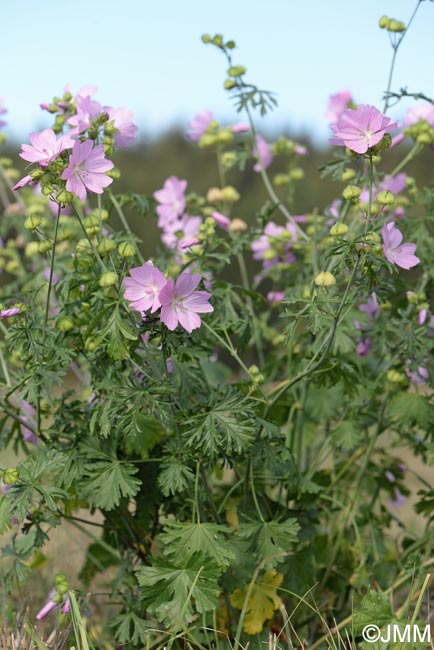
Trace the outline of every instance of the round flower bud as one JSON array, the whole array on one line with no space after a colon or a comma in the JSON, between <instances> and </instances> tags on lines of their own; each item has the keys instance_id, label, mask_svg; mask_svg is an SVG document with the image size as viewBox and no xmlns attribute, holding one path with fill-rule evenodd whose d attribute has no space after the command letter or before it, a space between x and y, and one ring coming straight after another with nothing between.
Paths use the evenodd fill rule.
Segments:
<instances>
[{"instance_id":1,"label":"round flower bud","mask_svg":"<svg viewBox=\"0 0 434 650\"><path fill-rule=\"evenodd\" d=\"M94 338L87 338L85 342L85 348L86 350L91 352L95 350L98 346L98 343L96 339Z\"/></svg>"},{"instance_id":2,"label":"round flower bud","mask_svg":"<svg viewBox=\"0 0 434 650\"><path fill-rule=\"evenodd\" d=\"M387 372L387 380L391 383L405 383L406 379L406 376L402 373L394 369L392 369Z\"/></svg>"},{"instance_id":3,"label":"round flower bud","mask_svg":"<svg viewBox=\"0 0 434 650\"><path fill-rule=\"evenodd\" d=\"M97 249L100 254L104 255L108 254L113 251L116 247L116 246L115 242L111 239L107 238L103 238L99 243Z\"/></svg>"},{"instance_id":4,"label":"round flower bud","mask_svg":"<svg viewBox=\"0 0 434 650\"><path fill-rule=\"evenodd\" d=\"M206 134L202 135L198 143L199 148L204 148L211 147L217 144L218 140L215 134L204 133Z\"/></svg>"},{"instance_id":5,"label":"round flower bud","mask_svg":"<svg viewBox=\"0 0 434 650\"><path fill-rule=\"evenodd\" d=\"M8 262L7 263L4 268L8 272L12 274L19 270L20 266L20 265L17 259L13 259Z\"/></svg>"},{"instance_id":6,"label":"round flower bud","mask_svg":"<svg viewBox=\"0 0 434 650\"><path fill-rule=\"evenodd\" d=\"M25 256L29 258L31 258L38 253L39 249L39 244L40 243L32 241L34 242L30 242L26 245L25 252Z\"/></svg>"},{"instance_id":7,"label":"round flower bud","mask_svg":"<svg viewBox=\"0 0 434 650\"><path fill-rule=\"evenodd\" d=\"M31 215L25 220L24 224L24 228L28 230L35 230L39 227L44 223L44 219L40 216L36 215Z\"/></svg>"},{"instance_id":8,"label":"round flower bud","mask_svg":"<svg viewBox=\"0 0 434 650\"><path fill-rule=\"evenodd\" d=\"M100 209L93 209L89 216L93 216L97 217L98 221L94 223L99 223L99 220L104 221L108 220L109 216L109 214L107 210L103 209L99 210Z\"/></svg>"},{"instance_id":9,"label":"round flower bud","mask_svg":"<svg viewBox=\"0 0 434 650\"><path fill-rule=\"evenodd\" d=\"M227 70L227 74L231 77L235 78L241 76L246 73L247 69L243 66L240 65L236 66L232 66Z\"/></svg>"},{"instance_id":10,"label":"round flower bud","mask_svg":"<svg viewBox=\"0 0 434 650\"><path fill-rule=\"evenodd\" d=\"M354 185L349 185L343 190L342 195L345 200L355 200L359 198L361 194L361 189L358 187Z\"/></svg>"},{"instance_id":11,"label":"round flower bud","mask_svg":"<svg viewBox=\"0 0 434 650\"><path fill-rule=\"evenodd\" d=\"M393 19L389 19L386 26L386 29L391 32L400 33L404 32L406 29L406 25L404 22Z\"/></svg>"},{"instance_id":12,"label":"round flower bud","mask_svg":"<svg viewBox=\"0 0 434 650\"><path fill-rule=\"evenodd\" d=\"M260 373L259 368L255 365L251 365L248 370L249 370L249 373L252 377L257 375Z\"/></svg>"},{"instance_id":13,"label":"round flower bud","mask_svg":"<svg viewBox=\"0 0 434 650\"><path fill-rule=\"evenodd\" d=\"M44 240L40 242L39 243L38 249L40 253L45 253L52 249L52 242L48 240Z\"/></svg>"},{"instance_id":14,"label":"round flower bud","mask_svg":"<svg viewBox=\"0 0 434 650\"><path fill-rule=\"evenodd\" d=\"M273 180L273 183L277 186L287 185L290 181L290 178L288 174L284 174L282 173L280 174L276 174Z\"/></svg>"},{"instance_id":15,"label":"round flower bud","mask_svg":"<svg viewBox=\"0 0 434 650\"><path fill-rule=\"evenodd\" d=\"M105 172L105 174L114 180L118 180L119 179L121 174L119 169L115 167L113 167L113 168Z\"/></svg>"},{"instance_id":16,"label":"round flower bud","mask_svg":"<svg viewBox=\"0 0 434 650\"><path fill-rule=\"evenodd\" d=\"M233 141L234 137L230 129L221 129L217 134L217 141L221 144L228 144Z\"/></svg>"},{"instance_id":17,"label":"round flower bud","mask_svg":"<svg viewBox=\"0 0 434 650\"><path fill-rule=\"evenodd\" d=\"M225 186L221 191L221 196L222 200L226 202L231 203L237 202L240 198L240 196L238 192L234 187L230 186Z\"/></svg>"},{"instance_id":18,"label":"round flower bud","mask_svg":"<svg viewBox=\"0 0 434 650\"><path fill-rule=\"evenodd\" d=\"M127 259L128 258L134 257L136 253L136 248L132 243L128 242L122 242L118 247L118 252L120 256Z\"/></svg>"},{"instance_id":19,"label":"round flower bud","mask_svg":"<svg viewBox=\"0 0 434 650\"><path fill-rule=\"evenodd\" d=\"M58 240L62 242L63 241L64 242L69 240L73 240L75 237L75 232L72 228L66 227L61 229L58 236Z\"/></svg>"},{"instance_id":20,"label":"round flower bud","mask_svg":"<svg viewBox=\"0 0 434 650\"><path fill-rule=\"evenodd\" d=\"M378 154L373 154L372 157L372 163L375 165L379 164L382 161L381 156L377 155Z\"/></svg>"},{"instance_id":21,"label":"round flower bud","mask_svg":"<svg viewBox=\"0 0 434 650\"><path fill-rule=\"evenodd\" d=\"M229 152L224 152L221 157L221 161L223 166L227 169L228 169L233 166L236 162L237 161L237 157L236 153L232 151L227 151Z\"/></svg>"},{"instance_id":22,"label":"round flower bud","mask_svg":"<svg viewBox=\"0 0 434 650\"><path fill-rule=\"evenodd\" d=\"M343 182L347 182L354 178L356 175L356 174L355 170L351 169L346 169L342 174L341 179Z\"/></svg>"},{"instance_id":23,"label":"round flower bud","mask_svg":"<svg viewBox=\"0 0 434 650\"><path fill-rule=\"evenodd\" d=\"M238 218L233 218L235 219L232 219L229 225L229 232L236 234L239 234L246 231L248 227L247 223L243 220Z\"/></svg>"},{"instance_id":24,"label":"round flower bud","mask_svg":"<svg viewBox=\"0 0 434 650\"><path fill-rule=\"evenodd\" d=\"M393 194L390 190L386 190L378 193L376 200L381 204L386 206L390 206L394 204L395 202L395 198Z\"/></svg>"},{"instance_id":25,"label":"round flower bud","mask_svg":"<svg viewBox=\"0 0 434 650\"><path fill-rule=\"evenodd\" d=\"M12 468L4 470L2 479L4 484L7 485L13 485L17 483L19 479L19 472L17 469Z\"/></svg>"},{"instance_id":26,"label":"round flower bud","mask_svg":"<svg viewBox=\"0 0 434 650\"><path fill-rule=\"evenodd\" d=\"M99 279L99 286L105 288L116 285L118 281L118 276L116 272L111 271L107 271L103 273L102 273Z\"/></svg>"},{"instance_id":27,"label":"round flower bud","mask_svg":"<svg viewBox=\"0 0 434 650\"><path fill-rule=\"evenodd\" d=\"M389 20L388 16L386 15L384 15L380 17L379 22L379 26L381 29L385 29L387 27Z\"/></svg>"},{"instance_id":28,"label":"round flower bud","mask_svg":"<svg viewBox=\"0 0 434 650\"><path fill-rule=\"evenodd\" d=\"M77 256L81 256L86 254L90 252L91 248L91 245L87 239L82 239L77 242L76 248L76 252L75 250Z\"/></svg>"},{"instance_id":29,"label":"round flower bud","mask_svg":"<svg viewBox=\"0 0 434 650\"><path fill-rule=\"evenodd\" d=\"M338 222L333 225L330 230L330 234L333 236L342 236L348 233L348 227L346 224L340 223Z\"/></svg>"},{"instance_id":30,"label":"round flower bud","mask_svg":"<svg viewBox=\"0 0 434 650\"><path fill-rule=\"evenodd\" d=\"M375 244L379 244L381 242L381 238L379 234L375 232L368 232L365 236L365 240L369 243Z\"/></svg>"},{"instance_id":31,"label":"round flower bud","mask_svg":"<svg viewBox=\"0 0 434 650\"><path fill-rule=\"evenodd\" d=\"M208 190L206 197L207 202L211 204L213 204L222 201L222 192L221 188L213 187Z\"/></svg>"},{"instance_id":32,"label":"round flower bud","mask_svg":"<svg viewBox=\"0 0 434 650\"><path fill-rule=\"evenodd\" d=\"M226 48L231 50L235 48L236 47L236 43L232 40L231 40L226 43Z\"/></svg>"},{"instance_id":33,"label":"round flower bud","mask_svg":"<svg viewBox=\"0 0 434 650\"><path fill-rule=\"evenodd\" d=\"M225 90L231 90L237 86L237 82L235 80L231 79L226 79L224 82L223 86Z\"/></svg>"},{"instance_id":34,"label":"round flower bud","mask_svg":"<svg viewBox=\"0 0 434 650\"><path fill-rule=\"evenodd\" d=\"M316 276L314 281L317 286L322 287L328 287L332 286L336 284L336 279L333 274L327 271L322 271Z\"/></svg>"},{"instance_id":35,"label":"round flower bud","mask_svg":"<svg viewBox=\"0 0 434 650\"><path fill-rule=\"evenodd\" d=\"M304 171L302 168L298 167L291 169L290 171L290 175L291 179L296 180L300 180L304 178Z\"/></svg>"},{"instance_id":36,"label":"round flower bud","mask_svg":"<svg viewBox=\"0 0 434 650\"><path fill-rule=\"evenodd\" d=\"M418 135L416 139L418 143L423 144L430 145L433 143L433 139L429 133L427 133L423 132Z\"/></svg>"},{"instance_id":37,"label":"round flower bud","mask_svg":"<svg viewBox=\"0 0 434 650\"><path fill-rule=\"evenodd\" d=\"M73 202L74 198L74 194L70 192L66 191L66 189L61 189L57 194L56 198L59 203L67 204L71 204Z\"/></svg>"},{"instance_id":38,"label":"round flower bud","mask_svg":"<svg viewBox=\"0 0 434 650\"><path fill-rule=\"evenodd\" d=\"M202 42L205 44L207 44L211 42L211 36L208 34L203 34L201 37Z\"/></svg>"},{"instance_id":39,"label":"round flower bud","mask_svg":"<svg viewBox=\"0 0 434 650\"><path fill-rule=\"evenodd\" d=\"M221 47L223 44L223 37L221 34L217 34L213 37L212 42L213 44L219 47Z\"/></svg>"},{"instance_id":40,"label":"round flower bud","mask_svg":"<svg viewBox=\"0 0 434 650\"><path fill-rule=\"evenodd\" d=\"M56 327L59 331L63 332L67 332L74 328L74 324L71 318L67 317L62 317L58 319L56 323Z\"/></svg>"}]
</instances>

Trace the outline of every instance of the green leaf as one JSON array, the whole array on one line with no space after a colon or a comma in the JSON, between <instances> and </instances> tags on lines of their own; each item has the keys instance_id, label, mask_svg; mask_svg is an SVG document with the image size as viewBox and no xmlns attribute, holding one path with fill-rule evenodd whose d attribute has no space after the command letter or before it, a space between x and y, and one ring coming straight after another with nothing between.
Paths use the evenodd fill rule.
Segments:
<instances>
[{"instance_id":1,"label":"green leaf","mask_svg":"<svg viewBox=\"0 0 434 650\"><path fill-rule=\"evenodd\" d=\"M145 644L146 639L146 635L148 631L148 625L147 621L140 618L131 608L129 611L123 612L113 618L110 622L110 626L115 630L114 634L117 641L122 644L133 644L131 645Z\"/></svg>"},{"instance_id":2,"label":"green leaf","mask_svg":"<svg viewBox=\"0 0 434 650\"><path fill-rule=\"evenodd\" d=\"M353 628L356 635L360 634L366 625L374 624L379 627L386 625L393 619L393 612L388 598L384 593L370 589L358 607L354 610L353 619Z\"/></svg>"},{"instance_id":3,"label":"green leaf","mask_svg":"<svg viewBox=\"0 0 434 650\"><path fill-rule=\"evenodd\" d=\"M391 399L389 406L390 412L390 416L397 424L405 427L410 426L417 425L425 430L429 430L434 424L434 408L427 397L416 393L400 392Z\"/></svg>"},{"instance_id":4,"label":"green leaf","mask_svg":"<svg viewBox=\"0 0 434 650\"><path fill-rule=\"evenodd\" d=\"M218 604L220 590L218 579L221 573L221 569L215 561L205 558L200 554L195 554L187 561L179 560L171 563L165 559L154 557L152 566L139 568L136 573L147 612L157 617L160 622L170 627L177 629L183 628L191 621L195 611L202 613L215 609Z\"/></svg>"},{"instance_id":5,"label":"green leaf","mask_svg":"<svg viewBox=\"0 0 434 650\"><path fill-rule=\"evenodd\" d=\"M164 496L168 497L168 496L183 492L193 484L195 476L192 470L186 465L174 458L170 458L162 464L162 470L158 478L158 483Z\"/></svg>"},{"instance_id":6,"label":"green leaf","mask_svg":"<svg viewBox=\"0 0 434 650\"><path fill-rule=\"evenodd\" d=\"M341 448L348 451L354 448L358 442L360 437L359 432L351 421L342 421L336 428L332 433L332 437L333 443L337 448Z\"/></svg>"},{"instance_id":7,"label":"green leaf","mask_svg":"<svg viewBox=\"0 0 434 650\"><path fill-rule=\"evenodd\" d=\"M199 523L167 521L163 532L160 536L165 545L165 554L169 557L178 557L182 559L189 560L195 553L202 552L215 560L220 567L225 568L235 559L236 555L230 544L225 539L223 535L233 532L230 528L225 526L208 523Z\"/></svg>"},{"instance_id":8,"label":"green leaf","mask_svg":"<svg viewBox=\"0 0 434 650\"><path fill-rule=\"evenodd\" d=\"M81 483L79 490L80 495L90 503L104 510L110 510L119 505L121 498L133 497L139 490L141 483L138 479L134 477L138 470L136 467L129 463L121 463L116 459L111 460L98 460L94 462L85 464L85 476Z\"/></svg>"},{"instance_id":9,"label":"green leaf","mask_svg":"<svg viewBox=\"0 0 434 650\"><path fill-rule=\"evenodd\" d=\"M258 562L267 560L267 566L271 566L279 562L283 561L284 557L297 540L297 534L300 528L298 523L293 517L281 522L274 520L267 522L258 521L241 525L239 529L239 537L242 542L243 549L246 554L252 553Z\"/></svg>"},{"instance_id":10,"label":"green leaf","mask_svg":"<svg viewBox=\"0 0 434 650\"><path fill-rule=\"evenodd\" d=\"M5 533L12 528L11 519L12 515L11 510L11 504L9 500L8 500L6 496L2 496L0 500L0 533L1 535Z\"/></svg>"}]
</instances>

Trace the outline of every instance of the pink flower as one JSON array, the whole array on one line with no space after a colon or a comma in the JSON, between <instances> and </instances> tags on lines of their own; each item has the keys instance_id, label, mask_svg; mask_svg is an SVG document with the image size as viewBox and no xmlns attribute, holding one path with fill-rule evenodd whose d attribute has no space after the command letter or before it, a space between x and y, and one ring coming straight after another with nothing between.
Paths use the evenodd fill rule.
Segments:
<instances>
[{"instance_id":1,"label":"pink flower","mask_svg":"<svg viewBox=\"0 0 434 650\"><path fill-rule=\"evenodd\" d=\"M187 133L187 137L192 141L199 141L202 136L206 131L214 119L213 113L205 109L203 112L196 115L188 124L189 129L190 129Z\"/></svg>"},{"instance_id":2,"label":"pink flower","mask_svg":"<svg viewBox=\"0 0 434 650\"><path fill-rule=\"evenodd\" d=\"M396 228L394 222L384 223L381 231L383 240L383 250L386 258L389 262L407 270L415 266L420 262L419 258L415 256L416 248L416 244L409 243L401 244L403 236L400 230Z\"/></svg>"},{"instance_id":3,"label":"pink flower","mask_svg":"<svg viewBox=\"0 0 434 650\"><path fill-rule=\"evenodd\" d=\"M216 211L211 212L211 217L215 220L216 224L220 226L223 230L227 231L229 228L230 223L230 219L227 216L220 213Z\"/></svg>"},{"instance_id":4,"label":"pink flower","mask_svg":"<svg viewBox=\"0 0 434 650\"><path fill-rule=\"evenodd\" d=\"M68 135L63 135L57 139L56 135L52 129L48 128L38 133L31 133L29 138L32 145L22 144L22 153L18 154L25 160L34 163L39 163L41 167L45 167L51 162L57 158L61 152L74 146L74 140Z\"/></svg>"},{"instance_id":5,"label":"pink flower","mask_svg":"<svg viewBox=\"0 0 434 650\"><path fill-rule=\"evenodd\" d=\"M404 122L405 126L410 126L422 120L426 121L430 126L434 126L434 107L431 103L423 102L419 102L409 109L408 110Z\"/></svg>"},{"instance_id":6,"label":"pink flower","mask_svg":"<svg viewBox=\"0 0 434 650\"><path fill-rule=\"evenodd\" d=\"M67 120L68 124L73 127L69 133L76 135L84 132L89 128L93 120L97 118L103 111L102 106L97 102L91 99L89 95L81 96L83 95L77 95L76 102L76 107L77 113Z\"/></svg>"},{"instance_id":7,"label":"pink flower","mask_svg":"<svg viewBox=\"0 0 434 650\"><path fill-rule=\"evenodd\" d=\"M270 268L280 263L289 264L295 261L295 257L291 250L293 242L297 240L297 233L294 226L288 222L286 226L279 226L273 222L269 222L264 229L264 233L256 240L252 242L251 247L253 251L253 259L262 261L264 269Z\"/></svg>"},{"instance_id":8,"label":"pink flower","mask_svg":"<svg viewBox=\"0 0 434 650\"><path fill-rule=\"evenodd\" d=\"M261 135L257 133L256 138L256 145L252 152L254 157L258 158L258 162L254 165L253 170L256 172L260 172L268 167L272 163L273 159L269 145Z\"/></svg>"},{"instance_id":9,"label":"pink flower","mask_svg":"<svg viewBox=\"0 0 434 650\"><path fill-rule=\"evenodd\" d=\"M125 299L129 301L132 307L139 312L144 312L150 309L153 314L161 305L160 301L158 297L160 291L166 283L166 279L163 273L153 265L151 260L141 266L130 269L129 273L131 277L126 277L123 282L125 289L124 295Z\"/></svg>"},{"instance_id":10,"label":"pink flower","mask_svg":"<svg viewBox=\"0 0 434 650\"><path fill-rule=\"evenodd\" d=\"M5 319L7 319L17 315L21 313L21 309L17 307L13 307L15 308L4 309L0 310L0 320Z\"/></svg>"},{"instance_id":11,"label":"pink flower","mask_svg":"<svg viewBox=\"0 0 434 650\"><path fill-rule=\"evenodd\" d=\"M128 111L122 107L116 108L112 108L107 106L103 108L109 114L109 122L113 122L118 132L114 134L114 138L115 146L119 148L123 148L127 147L135 140L138 129L138 127L132 123L132 119L133 113Z\"/></svg>"},{"instance_id":12,"label":"pink flower","mask_svg":"<svg viewBox=\"0 0 434 650\"><path fill-rule=\"evenodd\" d=\"M185 192L187 185L187 180L181 180L174 176L170 176L165 182L162 189L156 191L153 195L160 205L156 209L159 216L158 227L164 227L174 221L183 214L186 206Z\"/></svg>"},{"instance_id":13,"label":"pink flower","mask_svg":"<svg viewBox=\"0 0 434 650\"><path fill-rule=\"evenodd\" d=\"M285 298L285 292L283 291L271 291L267 293L267 300L272 303L278 303L282 302Z\"/></svg>"},{"instance_id":14,"label":"pink flower","mask_svg":"<svg viewBox=\"0 0 434 650\"><path fill-rule=\"evenodd\" d=\"M20 418L30 425L34 424L35 420L35 411L34 407L29 404L25 399L21 403L21 409L23 412ZM38 445L39 440L37 435L31 430L27 427L21 424L21 430L22 436L24 441L34 445Z\"/></svg>"},{"instance_id":15,"label":"pink flower","mask_svg":"<svg viewBox=\"0 0 434 650\"><path fill-rule=\"evenodd\" d=\"M246 123L242 123L234 125L231 128L232 133L236 134L239 133L249 132L250 130L250 125Z\"/></svg>"},{"instance_id":16,"label":"pink flower","mask_svg":"<svg viewBox=\"0 0 434 650\"><path fill-rule=\"evenodd\" d=\"M363 337L358 337L357 340L356 351L359 356L364 357L368 355L372 345L371 338L367 336L364 340Z\"/></svg>"},{"instance_id":17,"label":"pink flower","mask_svg":"<svg viewBox=\"0 0 434 650\"><path fill-rule=\"evenodd\" d=\"M330 96L328 101L327 110L324 116L330 123L335 123L340 117L345 109L347 109L352 103L352 97L350 92L348 89L344 89L344 90Z\"/></svg>"},{"instance_id":18,"label":"pink flower","mask_svg":"<svg viewBox=\"0 0 434 650\"><path fill-rule=\"evenodd\" d=\"M359 305L359 310L363 311L368 315L369 319L376 319L380 314L380 306L375 292L372 292L370 296L367 301L367 303Z\"/></svg>"},{"instance_id":19,"label":"pink flower","mask_svg":"<svg viewBox=\"0 0 434 650\"><path fill-rule=\"evenodd\" d=\"M27 175L21 179L14 185L13 190L15 191L24 187L28 185L33 185L34 187L37 183L32 177L31 175Z\"/></svg>"},{"instance_id":20,"label":"pink flower","mask_svg":"<svg viewBox=\"0 0 434 650\"><path fill-rule=\"evenodd\" d=\"M392 122L390 118L384 115L373 106L367 105L361 105L354 109L345 109L335 124L331 124L331 128L335 134L335 137L331 138L330 142L338 146L344 146L360 154L366 153L369 148L374 146L380 142L385 134L389 133L398 127L398 123Z\"/></svg>"},{"instance_id":21,"label":"pink flower","mask_svg":"<svg viewBox=\"0 0 434 650\"><path fill-rule=\"evenodd\" d=\"M175 282L170 278L160 292L159 297L162 306L160 320L167 326L169 330L173 331L179 323L188 333L201 326L201 317L197 314L212 312L213 308L208 301L211 296L207 291L195 291L201 279L201 275L194 274L184 271Z\"/></svg>"},{"instance_id":22,"label":"pink flower","mask_svg":"<svg viewBox=\"0 0 434 650\"><path fill-rule=\"evenodd\" d=\"M202 217L198 216L192 216L184 214L181 219L177 219L164 227L164 232L161 238L163 242L168 248L182 250L198 242L196 237L199 233Z\"/></svg>"},{"instance_id":23,"label":"pink flower","mask_svg":"<svg viewBox=\"0 0 434 650\"><path fill-rule=\"evenodd\" d=\"M428 312L426 308L422 308L419 313L418 316L418 322L421 327L425 322L428 314Z\"/></svg>"},{"instance_id":24,"label":"pink flower","mask_svg":"<svg viewBox=\"0 0 434 650\"><path fill-rule=\"evenodd\" d=\"M114 180L107 176L106 172L114 167L113 163L105 158L103 145L93 146L94 142L91 140L87 140L82 143L77 141L74 145L69 161L69 165L62 174L61 178L66 181L66 189L71 192L77 195L81 201L86 201L87 190L98 194L102 194L104 188L112 183Z\"/></svg>"}]
</instances>

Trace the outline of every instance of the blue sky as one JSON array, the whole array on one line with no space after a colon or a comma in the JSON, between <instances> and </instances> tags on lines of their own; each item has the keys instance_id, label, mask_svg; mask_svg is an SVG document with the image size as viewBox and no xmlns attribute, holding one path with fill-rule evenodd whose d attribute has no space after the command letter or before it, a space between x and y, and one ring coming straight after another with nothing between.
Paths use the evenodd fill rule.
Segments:
<instances>
[{"instance_id":1,"label":"blue sky","mask_svg":"<svg viewBox=\"0 0 434 650\"><path fill-rule=\"evenodd\" d=\"M221 33L237 42L236 62L248 66L248 79L277 93L279 108L258 123L264 132L271 132L283 126L310 133L318 142L326 142L329 132L323 116L329 94L348 86L357 102L374 104L381 108L392 53L387 34L376 26L382 13L407 22L417 0L221 0L214 2L203 0L49 0L5 1L2 12L3 29L1 47L3 65L0 92L9 110L9 134L25 140L27 132L48 126L51 118L39 110L39 102L49 100L69 82L75 91L85 84L96 84L99 89L96 98L102 103L132 109L142 133L153 134L175 124L184 125L192 115L206 108L213 110L218 120L238 120L222 85L225 75L225 62L215 49L201 44L200 37L203 32ZM425 0L399 52L393 88L406 87L434 96L432 65L434 50L434 3ZM399 118L404 108L391 110L391 116Z\"/></svg>"}]
</instances>

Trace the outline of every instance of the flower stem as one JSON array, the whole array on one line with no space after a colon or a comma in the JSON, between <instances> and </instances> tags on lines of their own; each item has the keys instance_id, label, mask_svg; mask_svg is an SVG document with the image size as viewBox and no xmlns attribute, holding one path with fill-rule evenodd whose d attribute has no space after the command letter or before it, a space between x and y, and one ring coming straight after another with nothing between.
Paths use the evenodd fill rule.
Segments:
<instances>
[{"instance_id":1,"label":"flower stem","mask_svg":"<svg viewBox=\"0 0 434 650\"><path fill-rule=\"evenodd\" d=\"M78 220L83 232L93 251L93 252L97 259L101 267L104 272L107 270L105 265L100 256L87 232L82 220L82 219L76 206L73 202L71 205L72 209Z\"/></svg>"}]
</instances>

